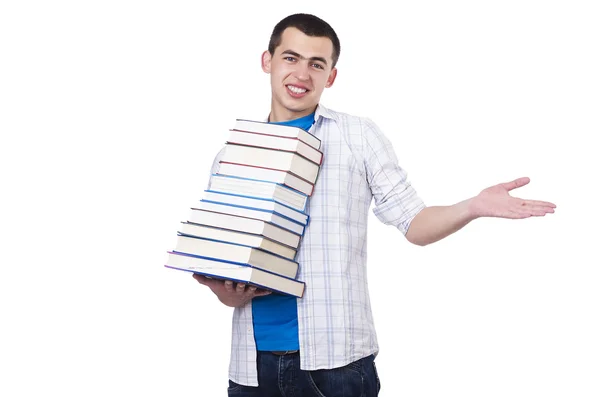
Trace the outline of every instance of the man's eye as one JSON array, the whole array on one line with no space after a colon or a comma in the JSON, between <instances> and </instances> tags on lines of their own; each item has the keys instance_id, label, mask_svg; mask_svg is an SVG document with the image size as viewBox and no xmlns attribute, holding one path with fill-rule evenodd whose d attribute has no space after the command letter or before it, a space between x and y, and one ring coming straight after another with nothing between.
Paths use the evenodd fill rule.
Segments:
<instances>
[{"instance_id":1,"label":"man's eye","mask_svg":"<svg viewBox=\"0 0 600 397\"><path fill-rule=\"evenodd\" d=\"M313 64L314 67L318 69L323 69L323 66L319 64Z\"/></svg>"},{"instance_id":2,"label":"man's eye","mask_svg":"<svg viewBox=\"0 0 600 397\"><path fill-rule=\"evenodd\" d=\"M296 59L293 57L288 57L284 58L286 61L293 61Z\"/></svg>"}]
</instances>

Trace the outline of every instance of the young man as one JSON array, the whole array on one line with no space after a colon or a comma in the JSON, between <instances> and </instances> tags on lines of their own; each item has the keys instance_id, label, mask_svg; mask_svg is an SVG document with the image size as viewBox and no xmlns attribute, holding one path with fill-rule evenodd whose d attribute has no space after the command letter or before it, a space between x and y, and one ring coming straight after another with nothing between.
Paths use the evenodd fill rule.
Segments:
<instances>
[{"instance_id":1,"label":"young man","mask_svg":"<svg viewBox=\"0 0 600 397\"><path fill-rule=\"evenodd\" d=\"M397 227L412 244L425 245L435 242L457 231L474 219L482 217L525 218L554 212L555 205L547 202L517 199L509 195L509 191L527 184L530 180L523 178L489 187L476 196L450 206L426 206L408 182L406 172L400 167L390 142L371 120L330 110L319 104L324 89L332 86L336 78L340 44L335 31L324 21L312 15L296 14L283 19L274 28L268 48L262 55L262 70L270 75L272 94L269 122L300 126L321 139L324 161L309 207L311 222L301 243L297 258L300 265L299 278L307 283L304 298L297 299L195 275L197 281L209 287L225 305L234 307L229 396L377 396L380 387L374 360L379 348L373 323L366 277L366 246L367 218L370 205L374 201L374 213L381 222ZM220 154L216 156L212 172L217 172Z\"/></svg>"}]
</instances>

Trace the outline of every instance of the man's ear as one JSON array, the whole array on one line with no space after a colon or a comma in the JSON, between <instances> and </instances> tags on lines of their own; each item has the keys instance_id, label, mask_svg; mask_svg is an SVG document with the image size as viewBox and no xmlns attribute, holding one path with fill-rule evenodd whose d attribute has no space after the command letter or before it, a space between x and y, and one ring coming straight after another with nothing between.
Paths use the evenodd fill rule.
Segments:
<instances>
[{"instance_id":1,"label":"man's ear","mask_svg":"<svg viewBox=\"0 0 600 397\"><path fill-rule=\"evenodd\" d=\"M328 88L332 86L336 78L337 74L337 69L334 67L330 73L330 74L325 85L326 88Z\"/></svg>"},{"instance_id":2,"label":"man's ear","mask_svg":"<svg viewBox=\"0 0 600 397\"><path fill-rule=\"evenodd\" d=\"M262 53L261 60L261 64L262 68L265 73L270 73L271 69L271 55L269 51L265 51Z\"/></svg>"}]
</instances>

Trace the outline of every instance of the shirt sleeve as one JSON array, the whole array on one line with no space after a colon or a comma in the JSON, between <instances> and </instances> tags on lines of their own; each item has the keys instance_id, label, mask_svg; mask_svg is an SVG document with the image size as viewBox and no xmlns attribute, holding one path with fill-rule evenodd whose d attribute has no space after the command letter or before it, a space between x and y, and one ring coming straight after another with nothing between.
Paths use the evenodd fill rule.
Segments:
<instances>
[{"instance_id":1,"label":"shirt sleeve","mask_svg":"<svg viewBox=\"0 0 600 397\"><path fill-rule=\"evenodd\" d=\"M218 173L219 171L220 165L220 161L224 153L225 149L225 147L224 147L215 155L210 171L209 180L207 186L207 190L209 190L211 186L213 179L213 175Z\"/></svg>"},{"instance_id":2,"label":"shirt sleeve","mask_svg":"<svg viewBox=\"0 0 600 397\"><path fill-rule=\"evenodd\" d=\"M365 167L367 180L374 199L373 213L383 224L396 226L403 234L406 234L413 218L425 207L425 203L419 196L408 180L406 171L400 167L396 154L391 143L374 122L367 119L363 129L363 143L365 150Z\"/></svg>"}]
</instances>

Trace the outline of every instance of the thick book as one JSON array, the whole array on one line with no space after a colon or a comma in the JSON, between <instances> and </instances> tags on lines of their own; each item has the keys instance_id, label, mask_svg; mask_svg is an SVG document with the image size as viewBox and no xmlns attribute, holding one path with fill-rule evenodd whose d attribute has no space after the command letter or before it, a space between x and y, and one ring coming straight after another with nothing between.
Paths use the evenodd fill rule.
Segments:
<instances>
[{"instance_id":1,"label":"thick book","mask_svg":"<svg viewBox=\"0 0 600 397\"><path fill-rule=\"evenodd\" d=\"M247 165L290 172L314 185L318 176L320 167L321 166L294 152L285 151L247 146L228 143L225 147L223 154L220 161L230 163Z\"/></svg>"},{"instance_id":2,"label":"thick book","mask_svg":"<svg viewBox=\"0 0 600 397\"><path fill-rule=\"evenodd\" d=\"M305 212L308 200L307 195L290 187L276 182L239 176L220 174L211 174L209 190L227 193L242 195L247 195L251 194L257 197L271 199L301 211Z\"/></svg>"},{"instance_id":3,"label":"thick book","mask_svg":"<svg viewBox=\"0 0 600 397\"><path fill-rule=\"evenodd\" d=\"M261 219L243 217L234 215L198 209L192 209L190 213L188 221L196 224L217 227L229 230L264 235L264 236L295 249L298 249L301 237L298 235L279 226Z\"/></svg>"},{"instance_id":4,"label":"thick book","mask_svg":"<svg viewBox=\"0 0 600 397\"><path fill-rule=\"evenodd\" d=\"M299 265L295 261L275 255L257 248L239 245L229 242L224 242L183 235L177 235L176 245L174 251L198 256L207 259L224 261L239 264L245 264L280 275L293 278L297 276Z\"/></svg>"},{"instance_id":5,"label":"thick book","mask_svg":"<svg viewBox=\"0 0 600 397\"><path fill-rule=\"evenodd\" d=\"M178 233L185 235L203 238L217 241L230 242L235 244L258 248L282 257L294 260L297 254L297 249L282 244L263 235L225 229L219 227L196 224L189 222L181 222Z\"/></svg>"},{"instance_id":6,"label":"thick book","mask_svg":"<svg viewBox=\"0 0 600 397\"><path fill-rule=\"evenodd\" d=\"M306 196L311 196L314 192L314 185L307 181L295 175L288 171L282 170L276 170L263 168L241 164L228 163L220 161L218 174L242 178L266 181L280 184L297 191ZM308 201L306 197L301 198L304 202Z\"/></svg>"},{"instance_id":7,"label":"thick book","mask_svg":"<svg viewBox=\"0 0 600 397\"><path fill-rule=\"evenodd\" d=\"M306 284L302 281L286 277L247 265L237 264L202 258L186 254L169 251L167 263L164 266L168 268L201 274L209 277L245 283L251 285L277 293L294 296L299 298L303 297Z\"/></svg>"},{"instance_id":8,"label":"thick book","mask_svg":"<svg viewBox=\"0 0 600 397\"><path fill-rule=\"evenodd\" d=\"M295 152L320 165L322 163L323 153L299 139L292 137L284 137L252 132L233 130L231 130L227 143L230 143L251 146Z\"/></svg>"},{"instance_id":9,"label":"thick book","mask_svg":"<svg viewBox=\"0 0 600 397\"><path fill-rule=\"evenodd\" d=\"M272 199L262 198L250 195L238 195L208 190L204 190L203 200L206 201L218 203L224 203L242 207L267 210L275 212L304 225L307 225L309 220L309 215L303 212L297 210L289 206L279 203Z\"/></svg>"},{"instance_id":10,"label":"thick book","mask_svg":"<svg viewBox=\"0 0 600 397\"><path fill-rule=\"evenodd\" d=\"M300 236L304 236L305 225L290 219L276 212L257 208L249 208L237 206L225 203L221 203L206 201L202 199L193 206L192 209L199 209L244 217L264 220L277 225Z\"/></svg>"},{"instance_id":11,"label":"thick book","mask_svg":"<svg viewBox=\"0 0 600 397\"><path fill-rule=\"evenodd\" d=\"M310 133L299 127L290 126L266 122L256 121L244 119L237 119L232 129L237 130L271 135L285 137L296 138L306 143L316 149L320 149L321 145L321 140Z\"/></svg>"}]
</instances>

